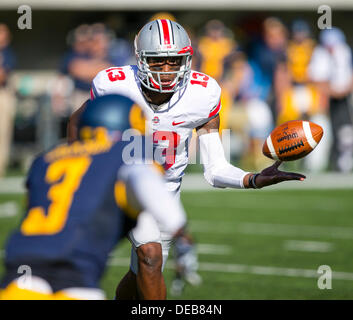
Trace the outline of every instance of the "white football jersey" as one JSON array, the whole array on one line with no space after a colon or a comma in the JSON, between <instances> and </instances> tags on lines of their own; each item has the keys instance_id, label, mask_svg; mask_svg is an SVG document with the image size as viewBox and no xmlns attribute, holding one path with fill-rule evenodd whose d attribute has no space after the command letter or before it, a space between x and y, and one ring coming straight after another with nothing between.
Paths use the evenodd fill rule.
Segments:
<instances>
[{"instance_id":1,"label":"white football jersey","mask_svg":"<svg viewBox=\"0 0 353 320\"><path fill-rule=\"evenodd\" d=\"M176 91L167 103L157 106L148 103L143 95L140 82L137 76L137 68L134 64L129 66L108 68L98 73L92 82L91 99L100 96L108 94L119 94L124 95L135 101L144 109L149 127L152 128L153 136L154 156L157 161L162 157L164 161L164 167L166 171L167 187L170 191L176 191L180 186L181 179L188 162L188 145L192 136L193 129L206 123L219 113L221 106L220 99L221 89L216 81L211 77L199 72L191 71L190 79L188 85L184 89Z\"/></svg>"}]
</instances>

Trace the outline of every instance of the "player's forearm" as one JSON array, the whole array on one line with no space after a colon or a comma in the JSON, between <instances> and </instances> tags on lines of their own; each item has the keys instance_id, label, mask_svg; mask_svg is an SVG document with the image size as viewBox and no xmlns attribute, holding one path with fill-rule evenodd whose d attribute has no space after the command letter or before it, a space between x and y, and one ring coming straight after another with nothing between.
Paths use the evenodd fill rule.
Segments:
<instances>
[{"instance_id":1,"label":"player's forearm","mask_svg":"<svg viewBox=\"0 0 353 320\"><path fill-rule=\"evenodd\" d=\"M222 188L230 187L231 188L244 188L248 187L248 182L246 181L249 173L244 171L243 170L232 165L226 160L222 144L217 131L212 133L204 134L199 137L200 145L201 160L204 168L204 176L208 183L215 187Z\"/></svg>"},{"instance_id":2,"label":"player's forearm","mask_svg":"<svg viewBox=\"0 0 353 320\"><path fill-rule=\"evenodd\" d=\"M239 189L248 187L247 177L249 173L242 170L228 163L227 163L222 166L214 168L211 172L209 176L209 180L211 180L214 187L223 188L229 187L230 188L235 188Z\"/></svg>"},{"instance_id":3,"label":"player's forearm","mask_svg":"<svg viewBox=\"0 0 353 320\"><path fill-rule=\"evenodd\" d=\"M7 73L5 69L4 67L3 69L0 65L0 85L2 85L7 79L8 74Z\"/></svg>"},{"instance_id":4,"label":"player's forearm","mask_svg":"<svg viewBox=\"0 0 353 320\"><path fill-rule=\"evenodd\" d=\"M87 101L83 104L83 105L70 116L67 127L67 139L69 143L73 142L74 141L78 138L78 132L77 127L79 118L86 107Z\"/></svg>"}]
</instances>

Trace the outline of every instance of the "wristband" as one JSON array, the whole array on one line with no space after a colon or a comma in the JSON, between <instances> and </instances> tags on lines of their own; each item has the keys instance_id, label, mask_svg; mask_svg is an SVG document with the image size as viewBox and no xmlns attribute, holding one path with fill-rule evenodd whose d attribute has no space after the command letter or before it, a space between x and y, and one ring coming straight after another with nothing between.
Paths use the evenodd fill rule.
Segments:
<instances>
[{"instance_id":1,"label":"wristband","mask_svg":"<svg viewBox=\"0 0 353 320\"><path fill-rule=\"evenodd\" d=\"M250 177L249 182L249 186L254 189L260 189L256 186L255 181L256 177L260 174L259 173L255 173L257 174L254 174Z\"/></svg>"}]
</instances>

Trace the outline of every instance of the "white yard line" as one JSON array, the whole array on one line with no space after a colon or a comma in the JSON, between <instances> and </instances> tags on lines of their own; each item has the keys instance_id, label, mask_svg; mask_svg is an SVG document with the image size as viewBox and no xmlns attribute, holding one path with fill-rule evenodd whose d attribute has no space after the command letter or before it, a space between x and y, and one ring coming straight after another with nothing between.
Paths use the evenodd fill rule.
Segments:
<instances>
[{"instance_id":1,"label":"white yard line","mask_svg":"<svg viewBox=\"0 0 353 320\"><path fill-rule=\"evenodd\" d=\"M199 262L199 270L202 271L216 272L227 273L240 273L260 275L281 276L293 277L306 278L317 278L322 274L318 274L317 270L309 269L290 268L286 268L266 266L247 265L239 264L232 264L204 262ZM117 257L109 259L108 265L114 267L124 267L128 268L130 263L130 258L126 257ZM353 273L345 272L335 272L333 269L332 276L332 280L344 280L353 281ZM174 269L173 262L168 261L165 267L169 269ZM0 257L4 256L4 251L0 249Z\"/></svg>"},{"instance_id":2,"label":"white yard line","mask_svg":"<svg viewBox=\"0 0 353 320\"><path fill-rule=\"evenodd\" d=\"M0 181L0 194L6 193L11 194L23 194L25 191L24 183L25 179L25 177L8 177L6 178L1 178Z\"/></svg>"},{"instance_id":3,"label":"white yard line","mask_svg":"<svg viewBox=\"0 0 353 320\"><path fill-rule=\"evenodd\" d=\"M223 255L227 255L231 254L232 250L232 247L228 245L224 245L210 244L197 243L196 245L197 253L200 254L206 254Z\"/></svg>"},{"instance_id":4,"label":"white yard line","mask_svg":"<svg viewBox=\"0 0 353 320\"><path fill-rule=\"evenodd\" d=\"M293 237L300 236L312 238L352 239L353 239L353 227L345 227L305 225L272 224L268 223L261 223L243 222L239 223L195 220L190 221L191 230L195 232L206 233L236 233L260 235L280 236Z\"/></svg>"},{"instance_id":5,"label":"white yard line","mask_svg":"<svg viewBox=\"0 0 353 320\"><path fill-rule=\"evenodd\" d=\"M291 251L295 251L314 252L329 252L333 251L334 247L335 246L331 243L327 242L311 241L291 240L287 240L286 242L285 240L283 245L286 250Z\"/></svg>"},{"instance_id":6,"label":"white yard line","mask_svg":"<svg viewBox=\"0 0 353 320\"><path fill-rule=\"evenodd\" d=\"M262 208L262 204L266 199L266 209L276 212L289 212L294 213L298 212L299 208L295 206L288 206L288 202L281 202L281 199L266 198L266 194L261 194L261 199L260 197L256 198L261 202L256 201L245 203L240 203L236 201L230 202L224 202L220 203L213 200L209 201L206 199L202 199L202 202L192 201L194 202L187 202L188 206L204 209L213 209L219 210L223 208L228 208L233 209L238 211L259 210ZM345 209L344 205L340 204L336 199L327 199L326 197L323 203L322 198L318 197L316 198L312 195L307 194L308 197L310 197L311 209L314 213L316 211L321 212L333 212ZM267 197L269 194L267 192Z\"/></svg>"},{"instance_id":7,"label":"white yard line","mask_svg":"<svg viewBox=\"0 0 353 320\"><path fill-rule=\"evenodd\" d=\"M318 278L321 274L318 273L317 270L309 269L291 268L287 268L267 266L262 266L238 264L215 263L211 262L199 262L199 270L202 271L214 272L229 273L239 273L269 276L283 276L288 277L311 278ZM113 257L108 261L108 265L114 267L123 267L128 268L130 264L130 258L126 257ZM332 275L332 280L340 280L353 281L353 273L345 272L337 272L333 270ZM174 264L170 261L166 263L166 268L170 269L174 269ZM0 250L0 257L4 256L4 250Z\"/></svg>"},{"instance_id":8,"label":"white yard line","mask_svg":"<svg viewBox=\"0 0 353 320\"><path fill-rule=\"evenodd\" d=\"M9 201L0 204L0 218L5 218L12 217L17 215L19 210L17 203L14 201Z\"/></svg>"},{"instance_id":9,"label":"white yard line","mask_svg":"<svg viewBox=\"0 0 353 320\"><path fill-rule=\"evenodd\" d=\"M307 178L304 182L290 181L268 187L260 192L273 190L296 189L300 190L307 189L346 189L348 188L353 189L353 174L326 173L316 174L306 173ZM187 173L183 178L182 191L192 192L197 191L212 191L216 192L218 191L225 192L229 191L234 193L234 190L229 188L224 190L225 189L214 188L209 185L205 180L202 173ZM8 177L0 179L0 193L7 193L20 194L25 192L24 183L26 177Z\"/></svg>"},{"instance_id":10,"label":"white yard line","mask_svg":"<svg viewBox=\"0 0 353 320\"><path fill-rule=\"evenodd\" d=\"M310 189L342 189L353 188L353 174L325 173L304 173L307 177L306 181L301 182L295 181L289 181L267 187L263 190L269 191L274 190L282 190L286 189L290 190L299 189L297 190ZM225 189L214 188L209 185L205 180L202 173L186 173L183 179L182 187L182 191L211 191L211 190L223 192ZM225 190L231 191L233 190L229 188Z\"/></svg>"},{"instance_id":11,"label":"white yard line","mask_svg":"<svg viewBox=\"0 0 353 320\"><path fill-rule=\"evenodd\" d=\"M316 270L310 269L288 268L275 267L267 266L260 266L237 264L214 263L208 262L199 262L199 270L202 271L216 272L227 273L240 273L260 275L279 276L291 277L308 278L319 278L320 274ZM343 272L335 272L333 269L332 276L332 280L340 280L353 281L353 273ZM111 266L124 267L128 267L130 262L130 258L113 258L107 263ZM166 268L173 269L173 264L167 261Z\"/></svg>"}]
</instances>

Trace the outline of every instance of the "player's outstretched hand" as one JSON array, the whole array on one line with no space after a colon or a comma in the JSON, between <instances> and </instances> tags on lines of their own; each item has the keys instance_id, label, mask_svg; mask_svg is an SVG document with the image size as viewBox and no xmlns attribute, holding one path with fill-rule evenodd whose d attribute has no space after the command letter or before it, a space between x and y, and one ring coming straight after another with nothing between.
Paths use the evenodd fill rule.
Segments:
<instances>
[{"instance_id":1,"label":"player's outstretched hand","mask_svg":"<svg viewBox=\"0 0 353 320\"><path fill-rule=\"evenodd\" d=\"M290 180L298 180L302 181L306 178L304 175L296 173L286 172L278 170L278 168L282 162L283 161L276 161L272 166L268 167L263 170L257 175L255 180L255 184L257 188L261 188L267 186Z\"/></svg>"}]
</instances>

